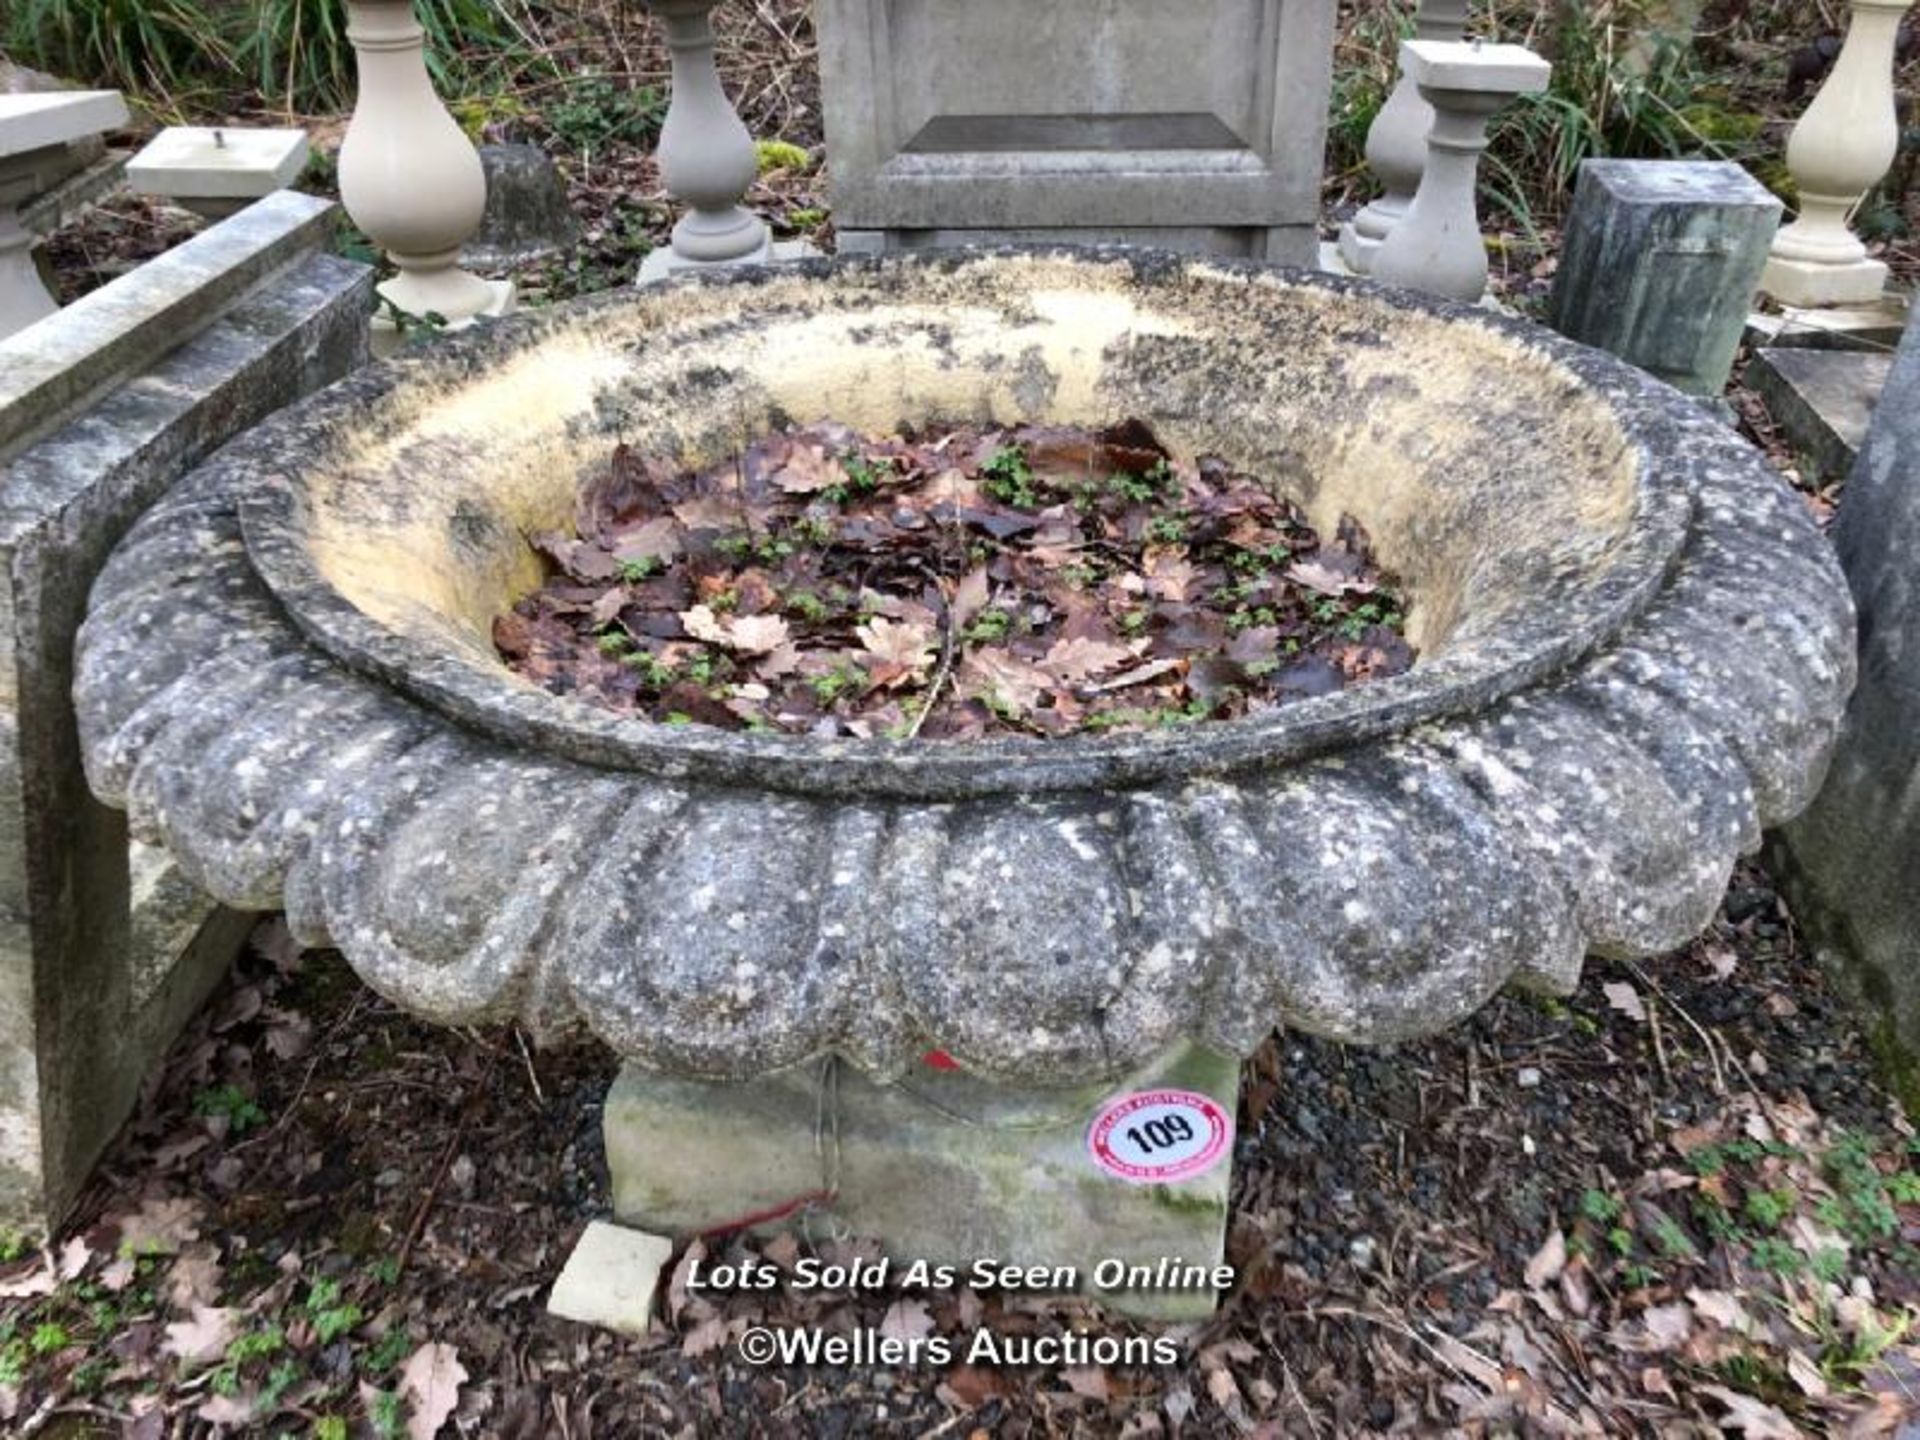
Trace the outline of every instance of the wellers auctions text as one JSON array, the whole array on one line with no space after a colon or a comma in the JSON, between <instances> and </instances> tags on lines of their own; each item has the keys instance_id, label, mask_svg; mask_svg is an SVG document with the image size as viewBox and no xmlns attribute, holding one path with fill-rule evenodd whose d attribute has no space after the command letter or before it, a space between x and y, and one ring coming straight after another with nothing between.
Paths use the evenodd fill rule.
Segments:
<instances>
[{"instance_id":1,"label":"wellers auctions text","mask_svg":"<svg viewBox=\"0 0 1920 1440\"><path fill-rule=\"evenodd\" d=\"M1181 1344L1170 1335L1002 1334L982 1328L965 1337L896 1335L865 1328L853 1332L828 1334L816 1328L781 1330L759 1328L742 1337L739 1351L754 1364L858 1366L947 1366L957 1361L980 1368L1042 1366L1163 1366L1181 1363Z\"/></svg>"}]
</instances>

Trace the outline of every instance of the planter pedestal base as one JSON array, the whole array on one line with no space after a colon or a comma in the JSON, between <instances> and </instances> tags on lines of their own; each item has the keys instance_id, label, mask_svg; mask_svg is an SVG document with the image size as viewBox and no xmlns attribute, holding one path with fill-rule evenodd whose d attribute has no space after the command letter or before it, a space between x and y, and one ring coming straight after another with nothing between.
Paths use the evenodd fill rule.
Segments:
<instances>
[{"instance_id":1,"label":"planter pedestal base","mask_svg":"<svg viewBox=\"0 0 1920 1440\"><path fill-rule=\"evenodd\" d=\"M1074 1268L1079 1290L1120 1313L1181 1321L1208 1316L1219 1298L1210 1285L1149 1289L1103 1288L1096 1273L1100 1265L1218 1267L1224 1253L1231 1148L1204 1174L1167 1184L1133 1184L1101 1171L1090 1156L1086 1135L1098 1108L1116 1094L1164 1088L1201 1092L1232 1116L1238 1089L1238 1062L1190 1047L1124 1081L1064 1091L1008 1088L921 1066L897 1086L881 1086L849 1066L829 1062L745 1083L688 1082L624 1068L608 1096L604 1124L616 1215L623 1224L685 1236L751 1219L757 1232L797 1226L813 1236L856 1235L880 1240L897 1279L914 1260L955 1267L963 1286L974 1262Z\"/></svg>"}]
</instances>

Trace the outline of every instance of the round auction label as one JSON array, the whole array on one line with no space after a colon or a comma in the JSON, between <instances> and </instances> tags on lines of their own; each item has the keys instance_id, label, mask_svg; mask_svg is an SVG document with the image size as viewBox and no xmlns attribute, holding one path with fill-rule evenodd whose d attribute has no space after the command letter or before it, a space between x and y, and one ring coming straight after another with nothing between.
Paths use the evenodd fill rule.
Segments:
<instances>
[{"instance_id":1,"label":"round auction label","mask_svg":"<svg viewBox=\"0 0 1920 1440\"><path fill-rule=\"evenodd\" d=\"M1233 1129L1231 1116L1209 1096L1194 1091L1170 1089L1135 1092L1107 1101L1096 1114L1088 1132L1088 1150L1096 1165L1107 1173L1135 1184L1165 1184L1193 1178L1213 1168L1228 1151Z\"/></svg>"}]
</instances>

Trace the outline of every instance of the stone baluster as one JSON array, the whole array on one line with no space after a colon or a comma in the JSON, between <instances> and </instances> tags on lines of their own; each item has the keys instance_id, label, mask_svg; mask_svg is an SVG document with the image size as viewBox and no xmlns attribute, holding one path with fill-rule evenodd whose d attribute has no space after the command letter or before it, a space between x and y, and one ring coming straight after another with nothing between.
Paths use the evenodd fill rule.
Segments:
<instances>
[{"instance_id":1,"label":"stone baluster","mask_svg":"<svg viewBox=\"0 0 1920 1440\"><path fill-rule=\"evenodd\" d=\"M716 67L710 15L719 0L643 0L664 25L671 56L671 96L657 151L660 174L669 193L689 207L672 230L670 250L652 252L641 267L639 279L644 284L683 268L707 265L767 262L774 257L768 227L741 202L758 171L754 141L725 93Z\"/></svg>"},{"instance_id":2,"label":"stone baluster","mask_svg":"<svg viewBox=\"0 0 1920 1440\"><path fill-rule=\"evenodd\" d=\"M1902 17L1913 0L1851 0L1851 21L1842 49L1825 83L1791 134L1785 159L1799 192L1799 217L1776 235L1760 287L1784 304L1803 307L1871 303L1885 288L1887 266L1871 258L1847 224L1854 208L1890 168L1898 152L1899 132L1893 85L1896 46Z\"/></svg>"},{"instance_id":3,"label":"stone baluster","mask_svg":"<svg viewBox=\"0 0 1920 1440\"><path fill-rule=\"evenodd\" d=\"M1385 190L1340 229L1339 254L1349 269L1360 275L1368 274L1380 244L1406 211L1420 183L1427 157L1427 137L1433 122L1433 108L1422 98L1411 76L1403 69L1393 90L1369 129L1365 150L1368 166ZM1421 0L1414 22L1417 39L1429 41L1458 41L1464 38L1469 0Z\"/></svg>"},{"instance_id":4,"label":"stone baluster","mask_svg":"<svg viewBox=\"0 0 1920 1440\"><path fill-rule=\"evenodd\" d=\"M485 281L458 266L461 247L479 226L485 203L485 180L478 153L436 95L425 62L424 31L415 18L410 0L348 0L348 38L356 53L359 83L355 109L338 158L341 199L353 221L389 255L401 274L377 287L381 296L405 316L423 319L436 315L450 328L462 327L478 317L502 314L513 307L513 283ZM391 350L397 331L376 319L376 349Z\"/></svg>"},{"instance_id":5,"label":"stone baluster","mask_svg":"<svg viewBox=\"0 0 1920 1440\"><path fill-rule=\"evenodd\" d=\"M43 282L32 255L38 237L27 227L23 212L32 201L73 168L69 160L69 146L125 124L129 115L122 97L114 91L61 91L0 96L0 340L57 311L59 304Z\"/></svg>"},{"instance_id":6,"label":"stone baluster","mask_svg":"<svg viewBox=\"0 0 1920 1440\"><path fill-rule=\"evenodd\" d=\"M4 338L57 311L58 303L41 279L32 254L37 239L20 220L19 210L38 190L31 173L10 177L0 173L0 338Z\"/></svg>"},{"instance_id":7,"label":"stone baluster","mask_svg":"<svg viewBox=\"0 0 1920 1440\"><path fill-rule=\"evenodd\" d=\"M1374 255L1371 274L1376 280L1471 302L1483 296L1489 271L1476 206L1477 167L1491 117L1516 94L1544 90L1552 72L1548 63L1524 47L1466 42L1411 41L1401 47L1401 64L1436 115L1428 140L1428 157L1415 197Z\"/></svg>"}]
</instances>

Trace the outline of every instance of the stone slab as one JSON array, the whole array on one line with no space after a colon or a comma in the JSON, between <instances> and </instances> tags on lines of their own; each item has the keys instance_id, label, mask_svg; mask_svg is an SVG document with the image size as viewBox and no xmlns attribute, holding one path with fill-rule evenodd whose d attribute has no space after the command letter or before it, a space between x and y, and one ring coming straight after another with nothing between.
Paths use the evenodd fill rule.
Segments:
<instances>
[{"instance_id":1,"label":"stone slab","mask_svg":"<svg viewBox=\"0 0 1920 1440\"><path fill-rule=\"evenodd\" d=\"M1891 352L1900 342L1908 317L1909 303L1905 297L1891 293L1868 305L1816 308L1786 307L1776 312L1752 312L1747 319L1745 340L1749 345L1825 349L1864 349Z\"/></svg>"},{"instance_id":2,"label":"stone slab","mask_svg":"<svg viewBox=\"0 0 1920 1440\"><path fill-rule=\"evenodd\" d=\"M58 313L0 341L0 462L43 429L61 422L82 401L157 360L217 318L221 312L289 262L330 243L337 207L324 199L281 191L150 261L132 275L97 289Z\"/></svg>"},{"instance_id":3,"label":"stone slab","mask_svg":"<svg viewBox=\"0 0 1920 1440\"><path fill-rule=\"evenodd\" d=\"M1058 1091L1011 1090L925 1069L897 1085L882 1087L849 1066L814 1067L746 1083L714 1084L660 1078L626 1067L607 1098L604 1123L616 1214L623 1222L683 1235L757 1219L755 1230L794 1224L877 1239L893 1259L968 1267L978 1260L1074 1267L1085 1291L1117 1310L1164 1319L1203 1318L1217 1303L1212 1290L1095 1291L1092 1274L1103 1259L1151 1266L1167 1261L1213 1267L1223 1260L1230 1167L1227 1159L1197 1178L1164 1185L1135 1185L1101 1172L1087 1155L1086 1131L1102 1101L1121 1091L1168 1086L1201 1091L1235 1112L1238 1063L1213 1052L1191 1048L1123 1082Z\"/></svg>"},{"instance_id":4,"label":"stone slab","mask_svg":"<svg viewBox=\"0 0 1920 1440\"><path fill-rule=\"evenodd\" d=\"M1860 615L1860 678L1825 786L1807 812L1787 826L1769 849L1796 916L1816 952L1855 997L1890 1077L1909 1109L1920 1105L1920 724L1920 568L1913 561L1920 548L1920 345L1919 315L1909 324L1860 456L1841 498L1832 535Z\"/></svg>"},{"instance_id":5,"label":"stone slab","mask_svg":"<svg viewBox=\"0 0 1920 1440\"><path fill-rule=\"evenodd\" d=\"M683 271L705 269L734 264L780 264L819 256L823 253L810 242L803 239L768 242L764 255L750 259L724 262L706 262L687 260L666 246L655 248L644 257L636 275L636 284L642 286L658 282Z\"/></svg>"},{"instance_id":6,"label":"stone slab","mask_svg":"<svg viewBox=\"0 0 1920 1440\"><path fill-rule=\"evenodd\" d=\"M366 355L372 271L319 250L331 231L333 207L296 196L299 222L255 232L243 220L225 222L255 239L269 258L259 263L234 254L234 232L211 228L225 303L194 305L176 273L160 272L168 309L182 318L161 349L131 374L117 373L115 345L63 344L57 332L72 310L35 329L63 354L106 357L106 373L17 388L37 409L32 426L0 409L0 432L21 438L0 459L0 1058L0 1219L43 1231L56 1224L136 1098L142 1077L223 973L252 921L246 915L210 907L177 874L130 849L124 817L92 800L83 775L71 699L73 642L95 574L123 533L181 474L270 412L345 373ZM153 265L110 282L106 314L150 313L138 294ZM13 357L35 360L25 332L0 345L0 391L14 385Z\"/></svg>"},{"instance_id":7,"label":"stone slab","mask_svg":"<svg viewBox=\"0 0 1920 1440\"><path fill-rule=\"evenodd\" d=\"M652 1309L662 1273L674 1250L673 1242L667 1238L601 1221L590 1222L567 1260L549 1298L546 1310L556 1316L637 1337L645 1336L651 1325Z\"/></svg>"},{"instance_id":8,"label":"stone slab","mask_svg":"<svg viewBox=\"0 0 1920 1440\"><path fill-rule=\"evenodd\" d=\"M1796 452L1812 459L1826 476L1843 476L1851 470L1894 362L1891 353L1786 348L1757 350L1746 372L1747 384L1762 395L1774 420L1786 431Z\"/></svg>"},{"instance_id":9,"label":"stone slab","mask_svg":"<svg viewBox=\"0 0 1920 1440\"><path fill-rule=\"evenodd\" d=\"M126 125L129 111L118 91L96 90L0 94L0 159L69 143Z\"/></svg>"},{"instance_id":10,"label":"stone slab","mask_svg":"<svg viewBox=\"0 0 1920 1440\"><path fill-rule=\"evenodd\" d=\"M1556 277L1551 309L1554 327L1573 339L1614 353L1693 395L1719 396L1730 376L1748 309L1782 210L1780 202L1737 165L1715 162L1588 160L1581 167Z\"/></svg>"},{"instance_id":11,"label":"stone slab","mask_svg":"<svg viewBox=\"0 0 1920 1440\"><path fill-rule=\"evenodd\" d=\"M944 245L1079 232L1086 243L1127 243L1128 234L1157 231L1152 244L1198 249L1217 231L1233 232L1223 253L1309 265L1318 208L1330 85L1334 5L1328 0L1197 0L1193 3L1115 5L1109 0L969 0L822 0L815 11L836 225L841 229Z\"/></svg>"}]
</instances>

